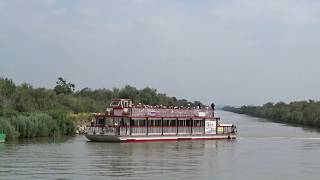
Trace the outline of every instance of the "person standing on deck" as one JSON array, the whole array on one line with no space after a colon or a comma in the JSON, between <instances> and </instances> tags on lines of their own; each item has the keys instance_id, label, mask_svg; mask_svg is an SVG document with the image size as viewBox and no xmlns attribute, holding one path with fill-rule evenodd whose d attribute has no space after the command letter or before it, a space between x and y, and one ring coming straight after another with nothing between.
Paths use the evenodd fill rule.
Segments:
<instances>
[{"instance_id":1,"label":"person standing on deck","mask_svg":"<svg viewBox=\"0 0 320 180\"><path fill-rule=\"evenodd\" d=\"M213 102L211 105L213 117L214 117L215 104Z\"/></svg>"}]
</instances>

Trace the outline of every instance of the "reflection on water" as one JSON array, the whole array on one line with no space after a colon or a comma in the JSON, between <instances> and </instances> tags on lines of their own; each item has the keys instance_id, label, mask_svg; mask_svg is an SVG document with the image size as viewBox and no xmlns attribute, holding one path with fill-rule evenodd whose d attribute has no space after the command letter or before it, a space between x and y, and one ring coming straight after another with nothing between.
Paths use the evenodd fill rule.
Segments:
<instances>
[{"instance_id":1,"label":"reflection on water","mask_svg":"<svg viewBox=\"0 0 320 180\"><path fill-rule=\"evenodd\" d=\"M45 138L21 141L12 143L0 144L0 179L106 179L110 178L121 179L247 179L319 179L320 160L319 156L320 148L320 134L315 131L269 122L256 118L224 112L217 112L226 121L237 124L240 133L238 140L208 141L157 142L143 143L100 143L88 142L84 136L71 137L59 139Z\"/></svg>"},{"instance_id":2,"label":"reflection on water","mask_svg":"<svg viewBox=\"0 0 320 180\"><path fill-rule=\"evenodd\" d=\"M152 177L156 175L160 177L167 173L172 173L173 176L188 178L197 177L201 176L203 159L218 157L219 150L217 149L222 142L212 141L210 143L203 141L194 142L190 141L188 142L168 142L164 143L160 142L154 143L135 143L119 144L97 143L88 143L87 150L91 153L87 155L90 159L88 163L91 173L94 172L102 176L106 176L129 177L138 179L142 177ZM101 171L101 169L105 169L109 171ZM105 149L105 151L101 151L101 149Z\"/></svg>"}]
</instances>

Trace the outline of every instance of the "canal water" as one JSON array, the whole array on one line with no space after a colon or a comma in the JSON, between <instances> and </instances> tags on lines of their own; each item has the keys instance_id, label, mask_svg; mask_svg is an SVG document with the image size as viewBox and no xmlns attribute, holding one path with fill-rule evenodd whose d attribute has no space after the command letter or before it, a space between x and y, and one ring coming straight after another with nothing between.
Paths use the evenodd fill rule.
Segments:
<instances>
[{"instance_id":1,"label":"canal water","mask_svg":"<svg viewBox=\"0 0 320 180\"><path fill-rule=\"evenodd\" d=\"M238 124L239 136L237 140L208 141L157 142L141 143L96 143L88 142L84 136L78 136L60 140L46 139L38 139L30 141L23 141L16 143L10 143L0 144L0 179L138 179L217 179L236 180L243 179L276 180L293 179L320 180L320 133L315 130L289 126L282 124L269 122L263 119L250 117L222 111L217 111L218 115L222 117L222 121Z\"/></svg>"}]
</instances>

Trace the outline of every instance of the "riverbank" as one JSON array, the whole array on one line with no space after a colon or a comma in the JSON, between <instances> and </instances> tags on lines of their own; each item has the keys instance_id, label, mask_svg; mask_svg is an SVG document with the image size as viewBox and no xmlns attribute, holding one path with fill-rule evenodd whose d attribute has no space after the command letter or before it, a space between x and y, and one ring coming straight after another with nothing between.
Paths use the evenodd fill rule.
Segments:
<instances>
[{"instance_id":1,"label":"riverbank","mask_svg":"<svg viewBox=\"0 0 320 180\"><path fill-rule=\"evenodd\" d=\"M83 132L85 125L91 121L93 112L103 112L106 105L110 103L111 99L116 98L128 98L132 99L134 103L139 103L152 105L159 104L166 106L186 106L190 104L196 105L201 102L196 101L192 103L184 99L178 99L175 97L170 97L165 94L159 93L154 89L147 87L140 90L134 87L128 85L122 88L104 89L97 89L93 90L87 87L75 92L75 85L59 77L55 87L53 89L41 88L36 88L26 82L18 86L10 79L0 77L0 130L3 130L7 136L6 140L11 140L19 138L49 137L63 135L72 135L78 132Z\"/></svg>"},{"instance_id":2,"label":"riverbank","mask_svg":"<svg viewBox=\"0 0 320 180\"><path fill-rule=\"evenodd\" d=\"M243 106L238 108L229 106L224 107L223 110L232 112L240 114L244 114L249 115L255 117L265 118L271 121L276 122L285 123L294 125L305 126L316 127L320 128L320 102L318 101L308 100L310 101L300 101L292 102L287 104L283 102L275 103L268 103L261 106Z\"/></svg>"},{"instance_id":3,"label":"riverbank","mask_svg":"<svg viewBox=\"0 0 320 180\"><path fill-rule=\"evenodd\" d=\"M84 133L86 125L88 125L93 117L91 113L72 113L64 111L48 111L46 112L16 113L12 114L8 114L4 116L0 116L0 126L3 131L6 135L6 140L11 141L17 139L26 138L45 137L49 137L70 136L74 135L78 133Z\"/></svg>"},{"instance_id":4,"label":"riverbank","mask_svg":"<svg viewBox=\"0 0 320 180\"><path fill-rule=\"evenodd\" d=\"M12 116L4 116L0 117L0 126L3 130L6 135L7 135L6 139L10 141L17 138L26 138L43 137L47 137L65 135L73 135L75 132L76 124L70 116L65 112L52 111L50 112L36 112L19 114Z\"/></svg>"}]
</instances>

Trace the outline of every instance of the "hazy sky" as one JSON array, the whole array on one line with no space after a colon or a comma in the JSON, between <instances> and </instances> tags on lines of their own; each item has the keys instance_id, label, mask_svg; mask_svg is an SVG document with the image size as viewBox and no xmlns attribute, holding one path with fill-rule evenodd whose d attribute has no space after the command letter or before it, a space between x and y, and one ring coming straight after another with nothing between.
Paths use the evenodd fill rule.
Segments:
<instances>
[{"instance_id":1,"label":"hazy sky","mask_svg":"<svg viewBox=\"0 0 320 180\"><path fill-rule=\"evenodd\" d=\"M170 0L9 0L0 0L0 76L11 78L18 83L28 82L36 86L53 87L58 76L62 76L75 83L78 89L85 87L98 88L122 87L127 84L141 88L149 86L169 95L192 100L200 100L206 103L213 101L217 104L239 105L244 104L260 104L270 101L287 101L309 99L320 99L320 0L314 0Z\"/></svg>"}]
</instances>

